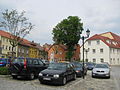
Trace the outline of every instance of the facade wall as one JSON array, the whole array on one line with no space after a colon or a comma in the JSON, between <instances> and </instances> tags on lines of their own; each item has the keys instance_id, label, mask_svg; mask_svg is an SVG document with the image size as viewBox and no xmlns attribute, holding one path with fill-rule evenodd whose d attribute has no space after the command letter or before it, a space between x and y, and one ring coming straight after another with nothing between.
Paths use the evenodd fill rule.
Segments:
<instances>
[{"instance_id":1,"label":"facade wall","mask_svg":"<svg viewBox=\"0 0 120 90\"><path fill-rule=\"evenodd\" d=\"M60 47L57 45L53 46L52 45L52 49L51 47L50 50L48 52L48 60L51 61L65 60L65 53L66 53L64 49L65 48Z\"/></svg>"},{"instance_id":2,"label":"facade wall","mask_svg":"<svg viewBox=\"0 0 120 90\"><path fill-rule=\"evenodd\" d=\"M65 46L63 45L53 45L48 51L48 60L55 61L65 61L66 59L66 53L67 51ZM70 59L75 60L79 60L80 58L80 46L79 45L75 47L75 49L73 57Z\"/></svg>"},{"instance_id":3,"label":"facade wall","mask_svg":"<svg viewBox=\"0 0 120 90\"><path fill-rule=\"evenodd\" d=\"M84 51L84 57L85 55L84 60L86 59L86 55L88 60L88 62L96 62L97 63L106 62L110 63L109 60L109 48L103 41L99 40L88 40L90 41L86 41L84 45L85 47L84 48L88 50L87 55ZM80 51L81 49L81 61L83 58L83 47L81 47Z\"/></svg>"},{"instance_id":4,"label":"facade wall","mask_svg":"<svg viewBox=\"0 0 120 90\"><path fill-rule=\"evenodd\" d=\"M11 39L4 37L1 36L1 44L2 52L2 56L7 57L9 57L9 53L12 52L12 47L9 41ZM17 47L15 47L14 50L15 53L17 49L16 50Z\"/></svg>"},{"instance_id":5,"label":"facade wall","mask_svg":"<svg viewBox=\"0 0 120 90\"><path fill-rule=\"evenodd\" d=\"M17 57L29 57L29 47L27 46L22 45L18 45L17 53Z\"/></svg>"},{"instance_id":6,"label":"facade wall","mask_svg":"<svg viewBox=\"0 0 120 90\"><path fill-rule=\"evenodd\" d=\"M109 49L110 53L110 64L113 65L120 65L120 49L116 49L118 48L114 49L116 48L111 48Z\"/></svg>"},{"instance_id":7,"label":"facade wall","mask_svg":"<svg viewBox=\"0 0 120 90\"><path fill-rule=\"evenodd\" d=\"M37 48L31 47L29 49L29 57L32 58L39 58L39 55L38 57L39 53L39 50Z\"/></svg>"}]
</instances>

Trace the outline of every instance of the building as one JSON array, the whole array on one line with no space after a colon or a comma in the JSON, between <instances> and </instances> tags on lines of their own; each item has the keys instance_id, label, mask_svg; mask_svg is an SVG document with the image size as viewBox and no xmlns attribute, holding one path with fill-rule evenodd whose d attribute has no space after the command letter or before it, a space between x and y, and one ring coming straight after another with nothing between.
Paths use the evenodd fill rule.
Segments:
<instances>
[{"instance_id":1,"label":"building","mask_svg":"<svg viewBox=\"0 0 120 90\"><path fill-rule=\"evenodd\" d=\"M11 34L2 30L0 30L0 57L6 57L4 58L11 57L14 50L15 57L24 57L37 58L41 58L46 57L41 55L44 55L40 52L44 52L44 48L42 48L39 44L32 42L34 41L31 42L25 39L21 39L21 43L20 41L16 47L15 47L13 51L12 52L12 47L10 43L11 38Z\"/></svg>"},{"instance_id":2,"label":"building","mask_svg":"<svg viewBox=\"0 0 120 90\"><path fill-rule=\"evenodd\" d=\"M111 32L105 32L107 33L97 34L93 35L93 36L86 40L85 45L84 43L85 53L84 51L85 55L85 59L86 61L98 63L105 62L109 63L111 65L120 65L120 36L117 35ZM81 61L83 58L83 50L82 52L83 48L81 45Z\"/></svg>"},{"instance_id":3,"label":"building","mask_svg":"<svg viewBox=\"0 0 120 90\"><path fill-rule=\"evenodd\" d=\"M10 45L10 41L11 35L7 32L0 30L0 49L1 47L0 51L1 49L0 53L1 53L0 57L7 57L11 56L12 48L11 43ZM15 47L13 51L16 52L17 50Z\"/></svg>"},{"instance_id":4,"label":"building","mask_svg":"<svg viewBox=\"0 0 120 90\"><path fill-rule=\"evenodd\" d=\"M67 48L65 45L59 44L60 45L56 44L54 44L49 48L48 53L48 60L51 61L62 61L66 60L66 56ZM76 44L74 54L72 58L72 60L79 60L80 59L79 55L80 57L80 47L81 46L77 45Z\"/></svg>"},{"instance_id":5,"label":"building","mask_svg":"<svg viewBox=\"0 0 120 90\"><path fill-rule=\"evenodd\" d=\"M24 39L18 44L17 49L17 57L29 57L29 51L30 45L29 44L30 42L28 40Z\"/></svg>"}]
</instances>

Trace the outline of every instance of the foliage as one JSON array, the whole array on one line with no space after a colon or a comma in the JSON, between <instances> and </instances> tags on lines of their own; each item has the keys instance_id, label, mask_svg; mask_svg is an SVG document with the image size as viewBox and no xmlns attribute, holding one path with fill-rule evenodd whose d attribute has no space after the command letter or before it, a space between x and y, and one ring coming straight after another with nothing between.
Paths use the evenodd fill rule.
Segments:
<instances>
[{"instance_id":1,"label":"foliage","mask_svg":"<svg viewBox=\"0 0 120 90\"><path fill-rule=\"evenodd\" d=\"M70 60L71 60L72 57L74 53L75 48L74 50L74 48L77 43L78 45L78 43L80 39L80 35L83 30L83 23L81 23L81 19L79 17L75 16L69 16L68 18L63 20L54 27L56 28L53 28L53 34L52 32L53 36L53 39L55 43L59 44L63 44L67 46L68 52L66 54L66 58Z\"/></svg>"},{"instance_id":2,"label":"foliage","mask_svg":"<svg viewBox=\"0 0 120 90\"><path fill-rule=\"evenodd\" d=\"M8 75L9 74L8 67L0 67L0 75Z\"/></svg>"},{"instance_id":3,"label":"foliage","mask_svg":"<svg viewBox=\"0 0 120 90\"><path fill-rule=\"evenodd\" d=\"M33 27L32 23L28 22L28 20L25 16L24 18L25 11L24 11L19 14L17 10L13 10L9 11L10 10L4 10L6 11L2 13L3 18L2 19L4 20L0 22L0 27L2 27L11 34L10 37L10 43L12 46L12 50L13 52L13 48L17 46L18 44L18 43L22 42L23 38L28 34L29 34L29 33L33 28Z\"/></svg>"}]
</instances>

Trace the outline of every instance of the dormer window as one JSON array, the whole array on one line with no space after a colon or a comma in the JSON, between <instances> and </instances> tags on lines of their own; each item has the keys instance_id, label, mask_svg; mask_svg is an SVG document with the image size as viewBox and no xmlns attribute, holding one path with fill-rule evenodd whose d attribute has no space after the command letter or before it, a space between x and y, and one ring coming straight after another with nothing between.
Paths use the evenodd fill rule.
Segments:
<instances>
[{"instance_id":1,"label":"dormer window","mask_svg":"<svg viewBox=\"0 0 120 90\"><path fill-rule=\"evenodd\" d=\"M100 43L100 40L97 40L97 45L101 44Z\"/></svg>"}]
</instances>

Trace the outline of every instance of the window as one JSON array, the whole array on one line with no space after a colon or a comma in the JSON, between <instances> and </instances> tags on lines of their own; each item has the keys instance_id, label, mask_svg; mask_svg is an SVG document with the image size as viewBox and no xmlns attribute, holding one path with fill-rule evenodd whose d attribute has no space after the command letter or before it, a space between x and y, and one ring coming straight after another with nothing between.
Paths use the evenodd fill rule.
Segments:
<instances>
[{"instance_id":1,"label":"window","mask_svg":"<svg viewBox=\"0 0 120 90\"><path fill-rule=\"evenodd\" d=\"M11 47L9 45L9 50L11 50Z\"/></svg>"},{"instance_id":2,"label":"window","mask_svg":"<svg viewBox=\"0 0 120 90\"><path fill-rule=\"evenodd\" d=\"M9 46L6 46L6 51L8 47Z\"/></svg>"},{"instance_id":3,"label":"window","mask_svg":"<svg viewBox=\"0 0 120 90\"><path fill-rule=\"evenodd\" d=\"M101 44L100 43L100 40L97 40L97 45Z\"/></svg>"},{"instance_id":4,"label":"window","mask_svg":"<svg viewBox=\"0 0 120 90\"><path fill-rule=\"evenodd\" d=\"M34 59L33 64L38 64L38 62L39 61L35 60Z\"/></svg>"},{"instance_id":5,"label":"window","mask_svg":"<svg viewBox=\"0 0 120 90\"><path fill-rule=\"evenodd\" d=\"M96 62L96 59L94 57L93 62L97 63Z\"/></svg>"},{"instance_id":6,"label":"window","mask_svg":"<svg viewBox=\"0 0 120 90\"><path fill-rule=\"evenodd\" d=\"M113 58L113 62L115 65L115 58Z\"/></svg>"},{"instance_id":7,"label":"window","mask_svg":"<svg viewBox=\"0 0 120 90\"><path fill-rule=\"evenodd\" d=\"M24 53L24 49L22 49L22 53Z\"/></svg>"},{"instance_id":8,"label":"window","mask_svg":"<svg viewBox=\"0 0 120 90\"><path fill-rule=\"evenodd\" d=\"M88 41L88 45L91 45L91 41Z\"/></svg>"},{"instance_id":9,"label":"window","mask_svg":"<svg viewBox=\"0 0 120 90\"><path fill-rule=\"evenodd\" d=\"M103 53L103 49L100 49L100 53Z\"/></svg>"},{"instance_id":10,"label":"window","mask_svg":"<svg viewBox=\"0 0 120 90\"><path fill-rule=\"evenodd\" d=\"M38 60L39 64L42 65L43 65L42 61L40 60Z\"/></svg>"},{"instance_id":11,"label":"window","mask_svg":"<svg viewBox=\"0 0 120 90\"><path fill-rule=\"evenodd\" d=\"M27 55L28 54L28 50L26 50Z\"/></svg>"},{"instance_id":12,"label":"window","mask_svg":"<svg viewBox=\"0 0 120 90\"><path fill-rule=\"evenodd\" d=\"M19 52L21 52L21 49L19 47Z\"/></svg>"},{"instance_id":13,"label":"window","mask_svg":"<svg viewBox=\"0 0 120 90\"><path fill-rule=\"evenodd\" d=\"M118 65L120 62L119 61L119 57L118 60Z\"/></svg>"},{"instance_id":14,"label":"window","mask_svg":"<svg viewBox=\"0 0 120 90\"><path fill-rule=\"evenodd\" d=\"M104 60L102 57L100 60L103 64Z\"/></svg>"},{"instance_id":15,"label":"window","mask_svg":"<svg viewBox=\"0 0 120 90\"><path fill-rule=\"evenodd\" d=\"M97 52L95 51L97 50L93 49L93 53Z\"/></svg>"},{"instance_id":16,"label":"window","mask_svg":"<svg viewBox=\"0 0 120 90\"><path fill-rule=\"evenodd\" d=\"M58 53L61 54L62 54L62 52Z\"/></svg>"},{"instance_id":17,"label":"window","mask_svg":"<svg viewBox=\"0 0 120 90\"><path fill-rule=\"evenodd\" d=\"M26 61L28 61L28 64L32 64L32 60L31 59Z\"/></svg>"},{"instance_id":18,"label":"window","mask_svg":"<svg viewBox=\"0 0 120 90\"><path fill-rule=\"evenodd\" d=\"M112 64L112 57L110 60L110 64Z\"/></svg>"},{"instance_id":19,"label":"window","mask_svg":"<svg viewBox=\"0 0 120 90\"><path fill-rule=\"evenodd\" d=\"M2 48L5 49L4 44Z\"/></svg>"},{"instance_id":20,"label":"window","mask_svg":"<svg viewBox=\"0 0 120 90\"><path fill-rule=\"evenodd\" d=\"M113 48L113 53L115 53L115 50Z\"/></svg>"}]
</instances>

